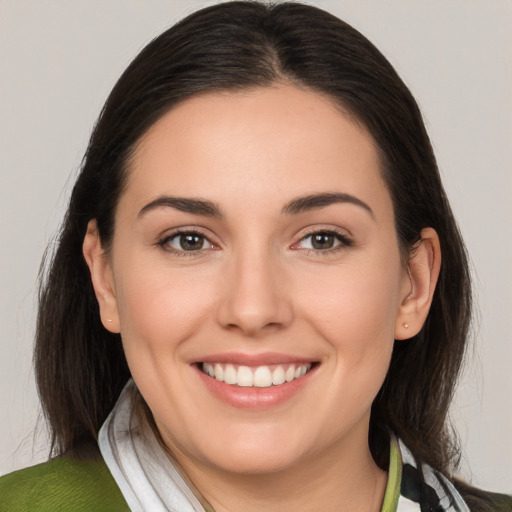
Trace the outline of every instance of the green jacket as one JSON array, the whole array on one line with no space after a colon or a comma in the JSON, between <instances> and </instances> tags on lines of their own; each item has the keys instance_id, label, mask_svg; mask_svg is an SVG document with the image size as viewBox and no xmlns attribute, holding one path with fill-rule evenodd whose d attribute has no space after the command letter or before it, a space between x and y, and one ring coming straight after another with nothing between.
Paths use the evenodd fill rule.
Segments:
<instances>
[{"instance_id":1,"label":"green jacket","mask_svg":"<svg viewBox=\"0 0 512 512\"><path fill-rule=\"evenodd\" d=\"M0 512L129 512L129 508L103 460L93 461L77 461L69 457L63 456L41 464L12 473L0 478Z\"/></svg>"}]
</instances>

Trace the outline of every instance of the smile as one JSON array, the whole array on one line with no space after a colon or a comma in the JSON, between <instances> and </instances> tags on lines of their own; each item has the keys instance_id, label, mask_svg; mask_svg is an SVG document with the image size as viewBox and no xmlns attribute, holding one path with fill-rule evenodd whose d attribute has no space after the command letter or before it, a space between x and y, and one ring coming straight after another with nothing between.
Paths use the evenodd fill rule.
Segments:
<instances>
[{"instance_id":1,"label":"smile","mask_svg":"<svg viewBox=\"0 0 512 512\"><path fill-rule=\"evenodd\" d=\"M250 367L241 365L239 366L231 364L211 363L204 362L199 366L203 373L221 382L240 387L250 387L265 388L291 382L302 377L308 373L312 367L312 363L302 364L292 364Z\"/></svg>"}]
</instances>

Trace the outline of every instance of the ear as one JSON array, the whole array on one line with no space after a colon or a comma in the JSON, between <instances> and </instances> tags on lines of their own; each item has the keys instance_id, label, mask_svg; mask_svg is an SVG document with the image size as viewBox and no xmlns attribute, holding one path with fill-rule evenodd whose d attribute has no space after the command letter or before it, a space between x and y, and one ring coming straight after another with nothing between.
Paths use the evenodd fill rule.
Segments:
<instances>
[{"instance_id":1,"label":"ear","mask_svg":"<svg viewBox=\"0 0 512 512\"><path fill-rule=\"evenodd\" d=\"M420 331L427 317L432 301L441 266L441 254L439 238L435 230L431 228L426 228L421 231L420 239L410 252L407 269L408 276L404 278L404 284L395 326L395 339L399 340L411 338Z\"/></svg>"},{"instance_id":2,"label":"ear","mask_svg":"<svg viewBox=\"0 0 512 512\"><path fill-rule=\"evenodd\" d=\"M83 254L90 271L91 279L100 310L100 315L103 326L109 331L113 333L120 333L120 324L112 269L110 259L103 249L100 239L95 218L88 223L86 235L83 244Z\"/></svg>"}]
</instances>

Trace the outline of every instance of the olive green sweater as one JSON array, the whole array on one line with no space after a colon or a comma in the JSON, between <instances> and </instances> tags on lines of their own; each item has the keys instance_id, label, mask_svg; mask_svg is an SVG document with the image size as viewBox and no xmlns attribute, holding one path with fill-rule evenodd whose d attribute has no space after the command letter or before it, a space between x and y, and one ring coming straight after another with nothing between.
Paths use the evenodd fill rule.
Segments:
<instances>
[{"instance_id":1,"label":"olive green sweater","mask_svg":"<svg viewBox=\"0 0 512 512\"><path fill-rule=\"evenodd\" d=\"M46 463L38 465L12 473L0 478L0 512L129 512L129 508L124 499L117 485L103 461L78 461L64 456L52 460Z\"/></svg>"}]
</instances>

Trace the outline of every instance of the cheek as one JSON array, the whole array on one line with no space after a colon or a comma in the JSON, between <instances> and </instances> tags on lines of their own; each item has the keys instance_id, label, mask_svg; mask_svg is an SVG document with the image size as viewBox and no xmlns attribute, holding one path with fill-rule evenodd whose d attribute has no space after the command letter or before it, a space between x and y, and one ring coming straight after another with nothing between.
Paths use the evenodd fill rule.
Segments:
<instances>
[{"instance_id":1,"label":"cheek","mask_svg":"<svg viewBox=\"0 0 512 512\"><path fill-rule=\"evenodd\" d=\"M192 271L187 273L173 271L167 266L150 265L140 266L126 262L125 268L138 268L138 272L124 272L122 280L116 284L118 305L121 323L121 333L126 350L129 351L131 347L152 352L166 351L179 345L180 341L192 336L207 313L214 295L211 287L204 284L209 282L201 273Z\"/></svg>"},{"instance_id":2,"label":"cheek","mask_svg":"<svg viewBox=\"0 0 512 512\"><path fill-rule=\"evenodd\" d=\"M350 268L327 272L322 275L316 275L314 289L302 285L301 290L297 290L296 295L301 297L303 314L309 317L318 328L324 328L336 338L336 333L340 334L345 333L348 339L358 339L363 338L370 343L375 337L393 337L395 321L398 311L399 284L400 274L399 269L388 268L384 269L380 266L375 266L370 264L358 269Z\"/></svg>"},{"instance_id":3,"label":"cheek","mask_svg":"<svg viewBox=\"0 0 512 512\"><path fill-rule=\"evenodd\" d=\"M371 388L378 391L387 371L394 343L395 322L398 311L400 278L401 272L396 262L387 265L369 262L357 268L347 266L334 272L326 272L324 276L316 276L315 294L304 288L296 293L301 297L301 314L332 347L338 371L358 385L354 387L363 393Z\"/></svg>"}]
</instances>

